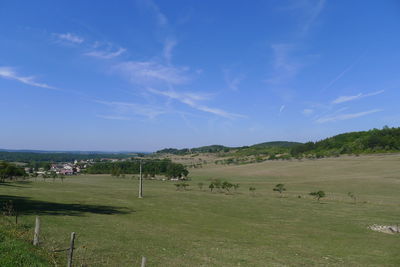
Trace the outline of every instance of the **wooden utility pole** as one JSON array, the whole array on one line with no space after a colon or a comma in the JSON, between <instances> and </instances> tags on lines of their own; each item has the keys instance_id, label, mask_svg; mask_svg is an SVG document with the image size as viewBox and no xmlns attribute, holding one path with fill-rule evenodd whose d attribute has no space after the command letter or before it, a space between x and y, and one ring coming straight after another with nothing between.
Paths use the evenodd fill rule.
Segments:
<instances>
[{"instance_id":1,"label":"wooden utility pole","mask_svg":"<svg viewBox=\"0 0 400 267\"><path fill-rule=\"evenodd\" d=\"M70 247L68 255L68 260L67 267L72 267L73 255L74 246L75 236L75 232L72 232L71 234Z\"/></svg>"},{"instance_id":2,"label":"wooden utility pole","mask_svg":"<svg viewBox=\"0 0 400 267\"><path fill-rule=\"evenodd\" d=\"M140 170L139 181L139 194L138 198L143 198L143 184L142 169L142 160L140 160L140 167L138 168L140 168L139 172Z\"/></svg>"},{"instance_id":3,"label":"wooden utility pole","mask_svg":"<svg viewBox=\"0 0 400 267\"><path fill-rule=\"evenodd\" d=\"M146 265L146 261L147 261L146 257L142 256L141 267L145 267Z\"/></svg>"},{"instance_id":4,"label":"wooden utility pole","mask_svg":"<svg viewBox=\"0 0 400 267\"><path fill-rule=\"evenodd\" d=\"M34 235L33 244L34 246L38 246L39 244L40 227L40 220L39 216L36 216L35 225Z\"/></svg>"}]
</instances>

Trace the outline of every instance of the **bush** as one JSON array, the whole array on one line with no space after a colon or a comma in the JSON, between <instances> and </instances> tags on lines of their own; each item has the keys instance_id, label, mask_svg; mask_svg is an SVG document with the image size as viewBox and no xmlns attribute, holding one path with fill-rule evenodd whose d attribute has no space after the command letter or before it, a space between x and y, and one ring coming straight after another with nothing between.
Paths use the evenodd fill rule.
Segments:
<instances>
[{"instance_id":1,"label":"bush","mask_svg":"<svg viewBox=\"0 0 400 267\"><path fill-rule=\"evenodd\" d=\"M315 199L316 198L318 201L322 198L326 196L325 192L321 190L318 191L309 193L312 197L313 195Z\"/></svg>"},{"instance_id":2,"label":"bush","mask_svg":"<svg viewBox=\"0 0 400 267\"><path fill-rule=\"evenodd\" d=\"M212 182L209 186L210 191L213 192L213 190L215 187L213 183Z\"/></svg>"},{"instance_id":3,"label":"bush","mask_svg":"<svg viewBox=\"0 0 400 267\"><path fill-rule=\"evenodd\" d=\"M286 191L286 187L285 189L284 184L278 184L274 187L276 188L273 188L273 191L276 191L280 193L280 196L284 190L285 191Z\"/></svg>"},{"instance_id":4,"label":"bush","mask_svg":"<svg viewBox=\"0 0 400 267\"><path fill-rule=\"evenodd\" d=\"M349 191L347 195L354 201L355 204L357 200L357 198L354 193L350 192Z\"/></svg>"},{"instance_id":5,"label":"bush","mask_svg":"<svg viewBox=\"0 0 400 267\"><path fill-rule=\"evenodd\" d=\"M228 192L230 192L230 190L233 186L234 185L226 181L224 181L221 186L221 188L227 191Z\"/></svg>"},{"instance_id":6,"label":"bush","mask_svg":"<svg viewBox=\"0 0 400 267\"><path fill-rule=\"evenodd\" d=\"M180 183L174 184L175 185L177 190L188 190L186 189L189 185L190 187L190 185L184 182Z\"/></svg>"}]
</instances>

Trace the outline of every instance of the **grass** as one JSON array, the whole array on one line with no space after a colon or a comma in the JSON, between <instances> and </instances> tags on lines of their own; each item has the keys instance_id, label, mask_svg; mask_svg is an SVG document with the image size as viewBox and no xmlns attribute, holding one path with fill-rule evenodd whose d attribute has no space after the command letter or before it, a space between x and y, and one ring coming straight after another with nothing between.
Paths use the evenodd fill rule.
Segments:
<instances>
[{"instance_id":1,"label":"grass","mask_svg":"<svg viewBox=\"0 0 400 267\"><path fill-rule=\"evenodd\" d=\"M5 267L23 266L38 267L42 267L51 266L48 256L44 251L34 247L28 242L23 238L25 232L22 225L17 227L11 226L9 220L2 218L0 222L2 226L0 229L0 266Z\"/></svg>"},{"instance_id":2,"label":"grass","mask_svg":"<svg viewBox=\"0 0 400 267\"><path fill-rule=\"evenodd\" d=\"M20 214L20 222L33 226L35 214L41 215L43 246L48 249L68 247L70 232L77 232L75 263L93 266L138 266L142 255L148 257L148 266L294 266L303 265L344 266L398 266L400 262L400 235L390 235L371 231L366 226L374 224L391 225L400 223L400 155L369 156L297 161L271 161L255 164L232 166L210 166L199 169L191 169L190 191L176 191L173 181L144 181L144 199L137 199L137 181L98 175L72 177L65 180L53 182L49 178L45 183L40 179L26 183L10 183L0 186L0 202L12 199ZM210 180L216 178L224 179L241 185L237 192L232 194L210 193L207 187ZM328 195L319 202L313 199L308 192L324 190ZM279 182L287 188L282 197L271 189ZM356 205L347 194L350 190L358 197ZM58 262L64 265L65 253L59 253ZM203 191L197 187L198 181L205 184ZM248 192L249 187L256 187L255 193Z\"/></svg>"}]
</instances>

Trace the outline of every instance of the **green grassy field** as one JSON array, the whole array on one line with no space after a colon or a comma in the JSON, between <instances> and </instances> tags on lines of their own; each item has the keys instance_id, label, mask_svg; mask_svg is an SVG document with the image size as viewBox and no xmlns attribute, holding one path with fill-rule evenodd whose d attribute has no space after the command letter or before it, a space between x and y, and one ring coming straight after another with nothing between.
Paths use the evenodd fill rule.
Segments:
<instances>
[{"instance_id":1,"label":"green grassy field","mask_svg":"<svg viewBox=\"0 0 400 267\"><path fill-rule=\"evenodd\" d=\"M80 176L54 182L50 179L0 185L0 201L13 199L20 214L20 222L33 226L35 214L42 217L43 247L67 248L71 231L77 233L76 261L91 266L138 266L142 255L147 257L149 266L348 266L400 266L400 235L392 235L371 231L367 227L373 224L391 225L400 223L400 154L297 161L270 161L256 164L235 166L211 166L200 169L191 169L190 191L177 192L172 181L144 181L144 199L137 199L137 181L106 176ZM197 186L198 182L208 183L215 178L225 179L231 182L240 184L238 191L232 194L212 193L207 189L200 190ZM320 189L326 192L328 196L319 203L307 194ZM282 198L271 189L278 183L284 183L287 189ZM351 190L358 198L356 204L346 195ZM59 253L59 261L65 260L65 253ZM256 188L254 195L247 189L251 186Z\"/></svg>"},{"instance_id":2,"label":"green grassy field","mask_svg":"<svg viewBox=\"0 0 400 267\"><path fill-rule=\"evenodd\" d=\"M18 233L15 229L15 226L3 225L0 229L0 266L5 267L24 266L37 267L52 266L48 263L51 261L47 256L45 250L41 250L33 246L21 238L20 234L21 232L21 227L18 227ZM1 223L5 223L5 221L1 221Z\"/></svg>"}]
</instances>

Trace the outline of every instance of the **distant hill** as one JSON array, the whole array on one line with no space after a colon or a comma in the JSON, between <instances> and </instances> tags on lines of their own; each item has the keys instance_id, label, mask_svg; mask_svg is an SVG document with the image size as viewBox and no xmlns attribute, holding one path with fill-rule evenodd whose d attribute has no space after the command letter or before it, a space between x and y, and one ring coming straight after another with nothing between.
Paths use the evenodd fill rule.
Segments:
<instances>
[{"instance_id":1,"label":"distant hill","mask_svg":"<svg viewBox=\"0 0 400 267\"><path fill-rule=\"evenodd\" d=\"M162 154L166 153L170 154L183 155L187 154L200 153L221 153L219 152L238 154L244 155L261 154L271 154L272 150L274 153L281 152L289 152L289 148L302 144L298 142L278 141L274 141L272 142L267 142L256 144L251 146L233 147L229 147L221 145L213 145L205 146L194 148L187 148L181 149L169 148L160 150L155 153Z\"/></svg>"},{"instance_id":2,"label":"distant hill","mask_svg":"<svg viewBox=\"0 0 400 267\"><path fill-rule=\"evenodd\" d=\"M386 126L382 129L374 129L367 131L352 132L341 134L316 142L308 142L304 144L298 145L291 148L291 155L296 157L301 156L313 155L317 157L332 156L336 156L342 154L380 153L391 152L400 152L400 128L390 128Z\"/></svg>"},{"instance_id":3,"label":"distant hill","mask_svg":"<svg viewBox=\"0 0 400 267\"><path fill-rule=\"evenodd\" d=\"M192 153L210 153L223 152L227 152L234 148L232 148L220 145L211 145L207 146L204 146L190 149L188 148L181 149L169 148L164 149L154 152L160 154L164 154L166 153L171 154L182 155Z\"/></svg>"},{"instance_id":4,"label":"distant hill","mask_svg":"<svg viewBox=\"0 0 400 267\"><path fill-rule=\"evenodd\" d=\"M35 153L39 153L54 154L58 153L71 154L81 154L86 155L91 154L89 155L96 154L105 154L109 155L118 154L132 154L143 153L145 154L150 152L132 151L90 151L70 150L41 150L21 149L1 149L0 147L0 152L14 152Z\"/></svg>"},{"instance_id":5,"label":"distant hill","mask_svg":"<svg viewBox=\"0 0 400 267\"><path fill-rule=\"evenodd\" d=\"M155 152L155 154L170 154L181 155L201 153L219 153L219 156L236 157L260 156L266 158L274 159L276 157L280 158L301 157L315 157L336 156L343 154L377 153L394 152L400 152L400 128L393 128L385 127L382 129L373 129L368 131L350 132L337 135L315 142L301 143L297 142L279 141L265 142L249 146L235 147L229 147L221 145L212 145L193 148L186 148L182 149L170 148L163 149ZM112 152L90 151L56 151L34 150L14 150L0 149L0 161L33 162L31 161L44 162L62 162L78 160L109 158L128 158L148 154L140 152Z\"/></svg>"},{"instance_id":6,"label":"distant hill","mask_svg":"<svg viewBox=\"0 0 400 267\"><path fill-rule=\"evenodd\" d=\"M337 156L341 154L381 153L392 152L400 152L400 128L390 128L386 126L381 129L374 129L367 131L350 132L337 135L316 142L298 143L300 142L277 141L260 143L249 146L235 147L228 147L220 145L214 145L188 149L177 149L171 148L158 151L155 153L168 153L180 155L195 153L220 153L220 156L247 157L248 156L269 156L273 158L277 155L284 155L285 158L290 157L316 157Z\"/></svg>"},{"instance_id":7,"label":"distant hill","mask_svg":"<svg viewBox=\"0 0 400 267\"><path fill-rule=\"evenodd\" d=\"M39 162L71 162L75 160L101 159L104 158L125 158L134 157L145 153L112 153L90 152L60 152L38 151L33 152L30 150L26 150L24 153L22 149L21 152L9 151L4 150L0 152L0 161L21 162L30 162L34 161Z\"/></svg>"}]
</instances>

